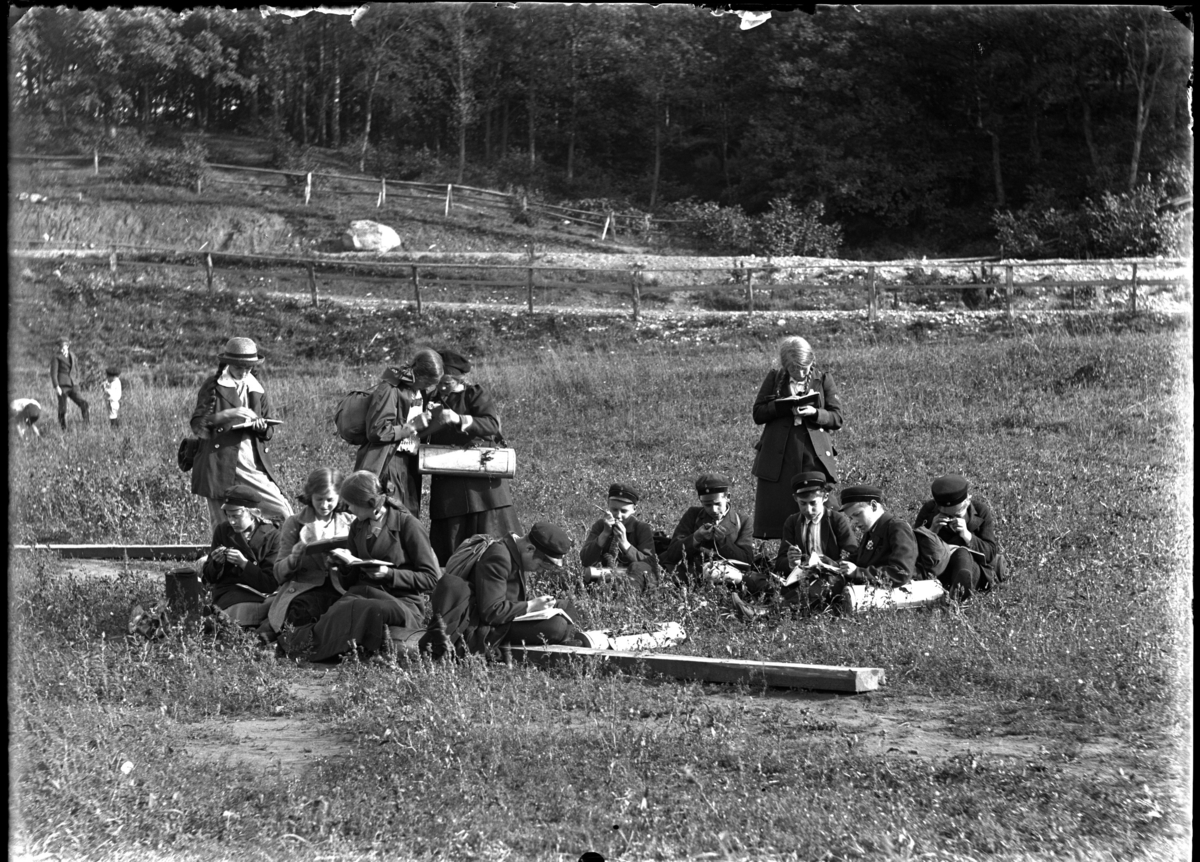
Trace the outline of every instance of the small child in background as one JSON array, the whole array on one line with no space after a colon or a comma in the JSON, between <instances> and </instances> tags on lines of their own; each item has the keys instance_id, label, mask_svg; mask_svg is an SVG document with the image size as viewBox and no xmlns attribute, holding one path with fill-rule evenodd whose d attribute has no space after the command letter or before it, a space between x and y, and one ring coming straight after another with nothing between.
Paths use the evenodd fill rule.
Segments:
<instances>
[{"instance_id":1,"label":"small child in background","mask_svg":"<svg viewBox=\"0 0 1200 862\"><path fill-rule=\"evenodd\" d=\"M36 400L24 398L13 400L10 404L10 420L16 424L18 434L23 440L27 428L32 429L35 436L40 438L40 431L36 424L40 416L41 410L40 405Z\"/></svg>"},{"instance_id":2,"label":"small child in background","mask_svg":"<svg viewBox=\"0 0 1200 862\"><path fill-rule=\"evenodd\" d=\"M122 395L122 383L119 376L120 370L114 366L109 366L106 370L106 380L101 386L108 403L110 426L116 428L120 426L119 413L120 402Z\"/></svg>"}]
</instances>

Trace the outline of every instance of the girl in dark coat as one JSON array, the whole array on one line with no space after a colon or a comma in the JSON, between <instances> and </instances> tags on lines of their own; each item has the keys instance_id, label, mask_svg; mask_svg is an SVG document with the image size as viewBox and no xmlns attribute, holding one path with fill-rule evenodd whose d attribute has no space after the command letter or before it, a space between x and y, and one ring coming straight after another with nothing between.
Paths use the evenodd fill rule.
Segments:
<instances>
[{"instance_id":1,"label":"girl in dark coat","mask_svg":"<svg viewBox=\"0 0 1200 862\"><path fill-rule=\"evenodd\" d=\"M432 475L430 482L430 541L442 566L462 541L478 533L503 538L523 531L513 505L508 479L500 476L464 476ZM468 446L475 442L504 447L500 417L492 399L477 384L467 384L463 379L471 368L470 360L452 351L441 351L444 373L436 393L440 407L429 414L428 442L435 445Z\"/></svg>"},{"instance_id":2,"label":"girl in dark coat","mask_svg":"<svg viewBox=\"0 0 1200 862\"><path fill-rule=\"evenodd\" d=\"M753 407L754 423L764 426L752 472L757 479L753 536L760 539L780 539L786 518L799 511L791 493L791 477L807 469L806 458L834 484L837 480L836 450L830 433L843 426L841 401L831 375L815 371L813 350L805 339L793 335L780 343L778 369L772 369L766 376Z\"/></svg>"},{"instance_id":3,"label":"girl in dark coat","mask_svg":"<svg viewBox=\"0 0 1200 862\"><path fill-rule=\"evenodd\" d=\"M312 627L311 644L284 641L289 653L304 652L311 661L323 661L343 654L356 647L365 655L389 649L390 627L399 627L414 635L423 631L426 596L432 592L442 574L422 524L402 506L384 496L376 476L368 471L357 471L347 478L339 489L341 499L356 519L350 528L349 550L338 549L330 553L342 563L342 582L351 586Z\"/></svg>"},{"instance_id":4,"label":"girl in dark coat","mask_svg":"<svg viewBox=\"0 0 1200 862\"><path fill-rule=\"evenodd\" d=\"M421 482L417 467L416 445L418 429L411 421L422 415L424 404L422 393L439 383L444 373L439 353L425 347L417 351L409 365L387 367L380 383L373 392L366 419L367 442L358 449L354 470L367 470L378 476L385 495L395 498L414 514L420 513Z\"/></svg>"},{"instance_id":5,"label":"girl in dark coat","mask_svg":"<svg viewBox=\"0 0 1200 862\"><path fill-rule=\"evenodd\" d=\"M226 521L221 507L225 490L235 484L249 485L261 498L260 509L267 518L279 524L294 511L279 487L266 445L274 434L269 396L251 369L261 363L254 340L234 336L219 356L217 373L208 377L201 386L190 422L191 430L201 441L192 470L192 492L207 499L213 529Z\"/></svg>"}]
</instances>

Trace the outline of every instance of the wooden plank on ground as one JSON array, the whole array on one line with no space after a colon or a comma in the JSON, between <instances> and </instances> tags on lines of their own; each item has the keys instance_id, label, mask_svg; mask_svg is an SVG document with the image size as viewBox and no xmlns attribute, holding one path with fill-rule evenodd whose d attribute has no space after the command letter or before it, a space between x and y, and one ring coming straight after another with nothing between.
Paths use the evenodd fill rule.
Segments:
<instances>
[{"instance_id":1,"label":"wooden plank on ground","mask_svg":"<svg viewBox=\"0 0 1200 862\"><path fill-rule=\"evenodd\" d=\"M92 559L184 560L192 560L209 549L209 545L189 544L161 545L125 545L63 544L12 545L13 551L27 551L36 550L56 552L65 558Z\"/></svg>"},{"instance_id":2,"label":"wooden plank on ground","mask_svg":"<svg viewBox=\"0 0 1200 862\"><path fill-rule=\"evenodd\" d=\"M591 658L625 671L654 673L681 679L849 693L858 693L875 690L886 682L886 672L880 668L860 668L757 661L642 652L627 652L568 646L514 646L512 650L515 660L524 657L537 664L553 664L583 658Z\"/></svg>"}]
</instances>

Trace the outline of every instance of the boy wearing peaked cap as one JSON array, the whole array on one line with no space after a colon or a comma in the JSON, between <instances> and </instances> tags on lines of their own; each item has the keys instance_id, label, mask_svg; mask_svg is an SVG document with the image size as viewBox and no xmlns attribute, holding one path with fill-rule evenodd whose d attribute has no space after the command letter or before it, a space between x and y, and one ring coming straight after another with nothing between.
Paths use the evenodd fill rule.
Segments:
<instances>
[{"instance_id":1,"label":"boy wearing peaked cap","mask_svg":"<svg viewBox=\"0 0 1200 862\"><path fill-rule=\"evenodd\" d=\"M847 584L860 584L888 588L903 586L913 580L917 555L917 545L912 529L904 522L896 518L884 508L882 491L875 486L859 485L845 488L841 494L841 510L860 532L858 550L850 559L841 561L838 566L842 575L842 584L833 579L829 586L830 599Z\"/></svg>"},{"instance_id":2,"label":"boy wearing peaked cap","mask_svg":"<svg viewBox=\"0 0 1200 862\"><path fill-rule=\"evenodd\" d=\"M987 502L970 494L968 481L960 475L950 474L935 479L931 486L932 498L923 503L914 521L920 551L917 568L927 577L936 577L955 599L968 599L974 592L990 590L1004 575L1004 561L998 550L993 514Z\"/></svg>"},{"instance_id":3,"label":"boy wearing peaked cap","mask_svg":"<svg viewBox=\"0 0 1200 862\"><path fill-rule=\"evenodd\" d=\"M591 526L579 553L582 566L622 567L628 570L640 586L645 586L647 576L653 572L657 565L652 527L636 518L637 506L640 499L639 491L627 483L614 483L608 488L607 512Z\"/></svg>"},{"instance_id":4,"label":"boy wearing peaked cap","mask_svg":"<svg viewBox=\"0 0 1200 862\"><path fill-rule=\"evenodd\" d=\"M776 577L786 577L799 566L806 566L814 554L828 561L838 562L852 558L858 553L858 540L848 518L841 512L827 507L830 487L827 476L822 470L797 473L791 480L792 495L799 511L785 519L779 550L773 568ZM787 604L809 604L809 593L815 593L818 599L823 593L823 581L838 575L823 576L814 570L807 578L783 587L781 597ZM752 592L768 591L778 582L769 575L760 575L748 584Z\"/></svg>"},{"instance_id":5,"label":"boy wearing peaked cap","mask_svg":"<svg viewBox=\"0 0 1200 862\"><path fill-rule=\"evenodd\" d=\"M550 595L531 597L528 578L541 572L562 567L572 542L562 529L546 522L537 522L524 537L512 534L487 546L466 575L443 574L431 597L433 617L420 643L421 650L430 652L435 658L444 656L452 647L457 652L485 653L497 645L507 643L560 644L574 640L578 633L576 611L569 601L561 601ZM518 616L560 608L566 615L553 615L545 619L518 621Z\"/></svg>"},{"instance_id":6,"label":"boy wearing peaked cap","mask_svg":"<svg viewBox=\"0 0 1200 862\"><path fill-rule=\"evenodd\" d=\"M754 551L751 522L733 508L729 495L730 481L716 474L703 474L694 483L701 504L688 508L675 528L668 547L661 557L661 563L665 569L678 570L681 566L690 574L700 574L705 562L711 559L725 560L747 567L752 564Z\"/></svg>"}]
</instances>

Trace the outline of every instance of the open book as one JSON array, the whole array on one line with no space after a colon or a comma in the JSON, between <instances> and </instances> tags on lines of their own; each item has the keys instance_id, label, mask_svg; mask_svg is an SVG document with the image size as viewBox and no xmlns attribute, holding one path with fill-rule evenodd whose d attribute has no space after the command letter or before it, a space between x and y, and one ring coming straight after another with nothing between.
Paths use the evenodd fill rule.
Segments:
<instances>
[{"instance_id":1,"label":"open book","mask_svg":"<svg viewBox=\"0 0 1200 862\"><path fill-rule=\"evenodd\" d=\"M841 572L836 560L815 552L810 555L807 562L802 563L793 568L784 582L784 586L788 586L814 576L826 574L837 574Z\"/></svg>"},{"instance_id":2,"label":"open book","mask_svg":"<svg viewBox=\"0 0 1200 862\"><path fill-rule=\"evenodd\" d=\"M817 406L820 400L820 394L814 389L799 395L791 395L778 398L774 403L781 406L792 408L792 407Z\"/></svg>"},{"instance_id":3,"label":"open book","mask_svg":"<svg viewBox=\"0 0 1200 862\"><path fill-rule=\"evenodd\" d=\"M367 559L363 560L357 560L345 563L346 567L351 569L366 568L374 568L381 567L390 568L395 565L390 561L375 559Z\"/></svg>"},{"instance_id":4,"label":"open book","mask_svg":"<svg viewBox=\"0 0 1200 862\"><path fill-rule=\"evenodd\" d=\"M921 526L914 529L914 534L924 537L926 541L941 543L947 550L947 554L959 548L962 548L982 560L986 554L966 546L954 544L946 542L935 532L929 527Z\"/></svg>"},{"instance_id":5,"label":"open book","mask_svg":"<svg viewBox=\"0 0 1200 862\"><path fill-rule=\"evenodd\" d=\"M519 622L548 620L556 616L562 616L572 623L574 622L566 612L559 608L547 608L537 611L527 613L514 618L511 622Z\"/></svg>"},{"instance_id":6,"label":"open book","mask_svg":"<svg viewBox=\"0 0 1200 862\"><path fill-rule=\"evenodd\" d=\"M340 536L317 540L307 544L305 548L305 553L321 554L330 552L334 550L348 550L349 546L349 539L348 535Z\"/></svg>"}]
</instances>

